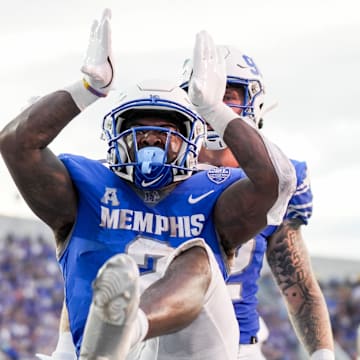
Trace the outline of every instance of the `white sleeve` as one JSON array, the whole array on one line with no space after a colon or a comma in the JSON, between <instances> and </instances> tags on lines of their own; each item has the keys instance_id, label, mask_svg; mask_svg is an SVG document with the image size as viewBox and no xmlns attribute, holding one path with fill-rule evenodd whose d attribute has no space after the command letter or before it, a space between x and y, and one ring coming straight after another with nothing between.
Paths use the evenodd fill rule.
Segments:
<instances>
[{"instance_id":1,"label":"white sleeve","mask_svg":"<svg viewBox=\"0 0 360 360\"><path fill-rule=\"evenodd\" d=\"M267 215L267 225L278 225L282 222L290 199L293 195L296 189L296 173L294 167L290 161L278 147L263 136L261 135L271 160L279 179L278 192L278 197L277 199L269 211Z\"/></svg>"}]
</instances>

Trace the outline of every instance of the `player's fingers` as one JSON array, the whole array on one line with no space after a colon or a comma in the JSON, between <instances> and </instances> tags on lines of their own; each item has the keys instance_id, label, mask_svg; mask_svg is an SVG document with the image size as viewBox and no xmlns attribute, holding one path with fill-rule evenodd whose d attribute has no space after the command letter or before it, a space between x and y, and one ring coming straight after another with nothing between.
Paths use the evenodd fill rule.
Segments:
<instances>
[{"instance_id":1,"label":"player's fingers","mask_svg":"<svg viewBox=\"0 0 360 360\"><path fill-rule=\"evenodd\" d=\"M224 63L225 65L225 55L223 51L223 48L216 47L216 53L217 59L217 63L222 64Z\"/></svg>"},{"instance_id":2,"label":"player's fingers","mask_svg":"<svg viewBox=\"0 0 360 360\"><path fill-rule=\"evenodd\" d=\"M217 51L215 43L212 37L208 32L207 34L207 43L209 55L209 59L216 62L218 61Z\"/></svg>"},{"instance_id":3,"label":"player's fingers","mask_svg":"<svg viewBox=\"0 0 360 360\"><path fill-rule=\"evenodd\" d=\"M220 75L223 80L223 82L226 82L226 67L224 55L221 49L217 48L215 48L216 52L216 58L217 56L216 65L217 73Z\"/></svg>"},{"instance_id":4,"label":"player's fingers","mask_svg":"<svg viewBox=\"0 0 360 360\"><path fill-rule=\"evenodd\" d=\"M193 72L194 76L202 76L204 63L203 65L204 59L204 44L203 33L201 32L197 34L196 35L196 39L193 54Z\"/></svg>"},{"instance_id":5,"label":"player's fingers","mask_svg":"<svg viewBox=\"0 0 360 360\"><path fill-rule=\"evenodd\" d=\"M110 19L108 18L107 17L104 21L101 32L101 42L105 52L105 54L109 54L111 50L111 28Z\"/></svg>"},{"instance_id":6,"label":"player's fingers","mask_svg":"<svg viewBox=\"0 0 360 360\"><path fill-rule=\"evenodd\" d=\"M210 61L213 60L214 55L213 53L211 41L211 37L209 35L206 31L203 31L202 34L204 46L204 50L203 57L206 61Z\"/></svg>"},{"instance_id":7,"label":"player's fingers","mask_svg":"<svg viewBox=\"0 0 360 360\"><path fill-rule=\"evenodd\" d=\"M90 40L92 40L96 37L96 33L98 26L98 21L96 20L94 20L91 27L90 34Z\"/></svg>"},{"instance_id":8,"label":"player's fingers","mask_svg":"<svg viewBox=\"0 0 360 360\"><path fill-rule=\"evenodd\" d=\"M103 20L107 19L111 20L112 16L112 12L110 8L105 8L103 12L102 17Z\"/></svg>"}]
</instances>

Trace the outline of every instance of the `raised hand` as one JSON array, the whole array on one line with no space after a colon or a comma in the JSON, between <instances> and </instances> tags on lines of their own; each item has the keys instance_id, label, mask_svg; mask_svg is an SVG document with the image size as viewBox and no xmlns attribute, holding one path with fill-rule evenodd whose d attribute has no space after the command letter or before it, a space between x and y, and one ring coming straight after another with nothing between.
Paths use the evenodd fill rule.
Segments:
<instances>
[{"instance_id":1,"label":"raised hand","mask_svg":"<svg viewBox=\"0 0 360 360\"><path fill-rule=\"evenodd\" d=\"M219 52L211 36L205 30L197 34L193 54L193 71L189 83L188 93L190 99L197 111L212 128L222 137L228 123L233 119L238 117L232 109L223 103L223 98L226 88L226 73L224 57Z\"/></svg>"},{"instance_id":2,"label":"raised hand","mask_svg":"<svg viewBox=\"0 0 360 360\"><path fill-rule=\"evenodd\" d=\"M111 9L105 9L99 23L96 19L91 28L89 43L81 70L84 74L84 86L96 96L106 96L110 89L114 76L114 70L112 60L111 29L110 19L111 20Z\"/></svg>"},{"instance_id":3,"label":"raised hand","mask_svg":"<svg viewBox=\"0 0 360 360\"><path fill-rule=\"evenodd\" d=\"M224 58L219 54L215 44L211 36L205 30L196 35L196 40L193 55L193 70L189 86L189 96L194 105L201 109L210 108L222 102L226 86L226 72Z\"/></svg>"}]
</instances>

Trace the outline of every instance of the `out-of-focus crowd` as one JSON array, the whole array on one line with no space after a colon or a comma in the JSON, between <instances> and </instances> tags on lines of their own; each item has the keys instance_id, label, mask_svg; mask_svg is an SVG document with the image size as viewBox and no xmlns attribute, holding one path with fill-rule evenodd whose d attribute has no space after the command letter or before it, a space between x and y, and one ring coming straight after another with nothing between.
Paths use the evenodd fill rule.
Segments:
<instances>
[{"instance_id":1,"label":"out-of-focus crowd","mask_svg":"<svg viewBox=\"0 0 360 360\"><path fill-rule=\"evenodd\" d=\"M63 280L55 256L55 250L52 240L40 236L35 238L25 237L17 237L11 234L0 234L0 360L29 360L35 358L34 354L38 352L50 354L54 350L58 336L58 322L63 300ZM300 360L301 347L293 331L280 295L270 274L266 274L260 279L259 310L269 329L269 338L262 347L269 360ZM334 279L329 279L321 284L328 306L336 342L348 354L350 359L356 359L356 344L357 328L360 323L360 278L346 281L338 281Z\"/></svg>"},{"instance_id":2,"label":"out-of-focus crowd","mask_svg":"<svg viewBox=\"0 0 360 360\"><path fill-rule=\"evenodd\" d=\"M0 348L5 359L34 360L36 352L41 351L48 353L52 352L57 342L59 318L63 299L63 280L55 256L55 248L50 240L40 237L33 239L26 237L20 238L9 234L0 238Z\"/></svg>"}]
</instances>

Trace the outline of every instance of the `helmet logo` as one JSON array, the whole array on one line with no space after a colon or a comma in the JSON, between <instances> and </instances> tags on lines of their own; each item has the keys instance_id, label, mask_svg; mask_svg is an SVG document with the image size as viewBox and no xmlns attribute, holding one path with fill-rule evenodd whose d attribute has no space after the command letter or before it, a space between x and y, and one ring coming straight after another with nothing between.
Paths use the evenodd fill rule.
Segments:
<instances>
[{"instance_id":1,"label":"helmet logo","mask_svg":"<svg viewBox=\"0 0 360 360\"><path fill-rule=\"evenodd\" d=\"M149 98L150 98L151 103L155 103L161 98L159 97L161 96L157 95L150 94Z\"/></svg>"}]
</instances>

